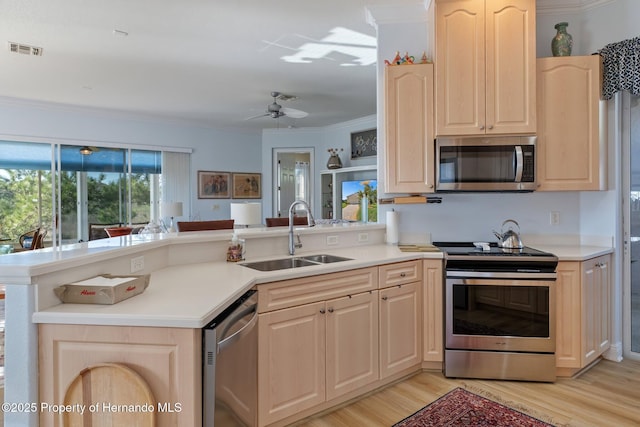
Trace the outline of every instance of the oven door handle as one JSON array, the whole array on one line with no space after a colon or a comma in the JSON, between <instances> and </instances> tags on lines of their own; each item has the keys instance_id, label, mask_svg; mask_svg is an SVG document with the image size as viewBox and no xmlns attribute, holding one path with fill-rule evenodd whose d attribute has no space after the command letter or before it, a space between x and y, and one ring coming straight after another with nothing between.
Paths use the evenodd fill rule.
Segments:
<instances>
[{"instance_id":1,"label":"oven door handle","mask_svg":"<svg viewBox=\"0 0 640 427\"><path fill-rule=\"evenodd\" d=\"M510 279L514 280L523 279L546 280L556 280L557 276L556 272L550 273L534 271L500 272L487 272L473 271L469 272L465 271L446 271L446 278L458 278L481 279Z\"/></svg>"},{"instance_id":2,"label":"oven door handle","mask_svg":"<svg viewBox=\"0 0 640 427\"><path fill-rule=\"evenodd\" d=\"M522 180L523 166L523 152L522 147L518 145L519 146L515 146L515 161L516 165L515 170L515 182L521 182Z\"/></svg>"}]
</instances>

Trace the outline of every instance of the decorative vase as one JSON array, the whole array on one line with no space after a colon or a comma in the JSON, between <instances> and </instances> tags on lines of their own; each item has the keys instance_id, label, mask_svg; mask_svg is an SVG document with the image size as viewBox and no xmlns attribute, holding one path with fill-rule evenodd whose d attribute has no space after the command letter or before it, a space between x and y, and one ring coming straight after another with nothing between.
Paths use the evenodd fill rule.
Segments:
<instances>
[{"instance_id":1,"label":"decorative vase","mask_svg":"<svg viewBox=\"0 0 640 427\"><path fill-rule=\"evenodd\" d=\"M336 154L332 154L329 159L327 163L327 168L330 169L337 169L342 168L342 163L340 157Z\"/></svg>"},{"instance_id":2,"label":"decorative vase","mask_svg":"<svg viewBox=\"0 0 640 427\"><path fill-rule=\"evenodd\" d=\"M555 36L552 40L551 47L553 56L570 56L572 51L573 41L572 36L567 32L567 28L569 24L566 22L561 22L554 25L557 32Z\"/></svg>"}]
</instances>

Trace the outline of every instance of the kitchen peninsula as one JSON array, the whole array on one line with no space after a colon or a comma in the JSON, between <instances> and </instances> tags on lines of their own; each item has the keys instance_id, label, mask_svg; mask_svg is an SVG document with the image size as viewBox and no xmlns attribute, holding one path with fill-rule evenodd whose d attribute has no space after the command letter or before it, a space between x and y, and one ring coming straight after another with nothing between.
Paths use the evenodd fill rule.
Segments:
<instances>
[{"instance_id":1,"label":"kitchen peninsula","mask_svg":"<svg viewBox=\"0 0 640 427\"><path fill-rule=\"evenodd\" d=\"M270 272L259 272L225 261L226 249L232 233L225 231L158 235L152 236L135 235L101 240L20 254L4 256L0 259L0 281L7 284L7 297L11 302L7 308L7 346L5 393L7 401L38 402L54 390L38 390L38 324L94 325L101 327L123 327L166 328L200 333L202 327L247 290L260 283L272 282L311 275L331 273L383 264L422 258L424 254L400 252L397 247L384 244L385 224L340 224L295 229L304 245L299 254L328 253L350 257L352 261ZM114 305L61 304L53 291L54 287L106 273L118 275L151 274L150 285L144 293ZM287 256L287 232L284 228L235 230L246 240L246 261ZM8 425L39 425L39 414L7 413L4 418ZM131 259L143 257L144 269L131 274ZM189 366L193 373L200 372L199 366ZM200 355L192 352L193 361L200 360ZM441 254L432 252L431 257L441 258Z\"/></svg>"}]
</instances>

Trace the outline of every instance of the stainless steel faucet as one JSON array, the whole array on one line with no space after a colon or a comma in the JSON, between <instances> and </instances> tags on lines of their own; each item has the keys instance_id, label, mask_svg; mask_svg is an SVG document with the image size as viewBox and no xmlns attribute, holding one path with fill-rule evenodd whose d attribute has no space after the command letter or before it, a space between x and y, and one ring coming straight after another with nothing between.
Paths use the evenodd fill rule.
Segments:
<instances>
[{"instance_id":1,"label":"stainless steel faucet","mask_svg":"<svg viewBox=\"0 0 640 427\"><path fill-rule=\"evenodd\" d=\"M311 227L315 226L315 221L312 215L309 207L307 203L303 200L295 200L291 205L289 209L289 255L295 255L295 249L302 247L302 243L300 241L298 235L298 243L294 243L293 229L294 223L294 213L296 205L302 205L307 213L308 226Z\"/></svg>"}]
</instances>

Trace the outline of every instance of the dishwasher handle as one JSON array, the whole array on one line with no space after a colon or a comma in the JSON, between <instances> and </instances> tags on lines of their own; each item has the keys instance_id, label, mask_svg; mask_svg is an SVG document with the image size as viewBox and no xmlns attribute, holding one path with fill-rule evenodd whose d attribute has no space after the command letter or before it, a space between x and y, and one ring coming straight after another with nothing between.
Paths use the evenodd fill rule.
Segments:
<instances>
[{"instance_id":1,"label":"dishwasher handle","mask_svg":"<svg viewBox=\"0 0 640 427\"><path fill-rule=\"evenodd\" d=\"M257 304L254 304L250 306L233 315L233 316L228 322L227 326L222 329L220 336L221 338L216 347L216 353L219 353L227 347L246 335L252 330L256 323L258 318L257 308ZM228 337L226 335L230 328L238 322L238 321L253 312L253 315L246 325Z\"/></svg>"}]
</instances>

